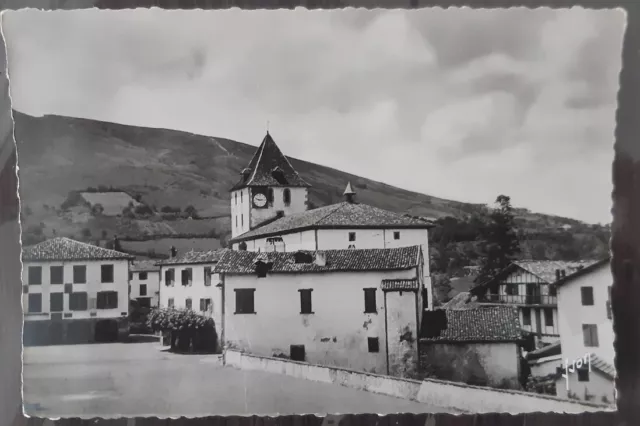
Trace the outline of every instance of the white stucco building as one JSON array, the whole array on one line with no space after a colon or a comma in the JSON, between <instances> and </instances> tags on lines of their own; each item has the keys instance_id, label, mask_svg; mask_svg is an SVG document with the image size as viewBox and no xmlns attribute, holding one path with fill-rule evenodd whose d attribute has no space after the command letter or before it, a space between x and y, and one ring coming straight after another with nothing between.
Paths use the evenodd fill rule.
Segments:
<instances>
[{"instance_id":1,"label":"white stucco building","mask_svg":"<svg viewBox=\"0 0 640 426\"><path fill-rule=\"evenodd\" d=\"M243 170L241 178L231 191L232 233L231 245L234 250L244 250L258 252L291 252L299 250L384 249L420 245L423 253L429 253L428 240L428 230L434 226L430 221L417 219L356 202L355 193L348 183L344 194L345 202L308 210L307 205L309 185L300 177L268 133L247 168ZM429 269L428 254L422 267L425 307L430 310L433 305L433 295Z\"/></svg>"},{"instance_id":2,"label":"white stucco building","mask_svg":"<svg viewBox=\"0 0 640 426\"><path fill-rule=\"evenodd\" d=\"M215 323L216 331L219 337L222 332L222 312L220 279L213 269L218 262L225 250L217 250L200 252L190 251L180 255L173 250L172 257L157 263L160 268L160 308L190 309L200 314L212 317Z\"/></svg>"},{"instance_id":3,"label":"white stucco building","mask_svg":"<svg viewBox=\"0 0 640 426\"><path fill-rule=\"evenodd\" d=\"M159 306L160 282L160 268L155 260L135 260L130 267L130 299L137 301L140 307L150 308Z\"/></svg>"},{"instance_id":4,"label":"white stucco building","mask_svg":"<svg viewBox=\"0 0 640 426\"><path fill-rule=\"evenodd\" d=\"M128 279L130 261L134 258L127 254L64 238L55 238L23 249L23 305L25 324L25 344L32 342L41 344L51 343L76 342L110 339L128 332L129 294Z\"/></svg>"},{"instance_id":5,"label":"white stucco building","mask_svg":"<svg viewBox=\"0 0 640 426\"><path fill-rule=\"evenodd\" d=\"M557 381L556 390L559 396L568 396L569 392L579 399L613 403L615 387L614 380L615 376L614 359L615 355L611 305L611 288L613 279L608 258L590 266L558 282L558 307L560 314L560 335L562 358L572 364L574 360L585 359L590 360L591 368L583 360L583 369L568 374L568 391L566 378L562 377Z\"/></svg>"},{"instance_id":6,"label":"white stucco building","mask_svg":"<svg viewBox=\"0 0 640 426\"><path fill-rule=\"evenodd\" d=\"M576 262L558 261L515 261L502 271L493 279L474 288L470 291L479 297L480 302L487 305L498 304L508 304L518 307L521 326L523 330L534 334L536 342L540 344L552 344L560 339L560 328L558 311L557 282L564 278L569 277L582 269L592 265L595 261L580 261Z\"/></svg>"},{"instance_id":7,"label":"white stucco building","mask_svg":"<svg viewBox=\"0 0 640 426\"><path fill-rule=\"evenodd\" d=\"M220 275L223 291L223 341L225 346L265 356L285 357L290 359L396 376L409 376L415 373L417 366L417 341L423 309L422 300L423 259L420 245L410 247L383 249L355 249L261 253L246 251L227 251L213 271Z\"/></svg>"}]
</instances>

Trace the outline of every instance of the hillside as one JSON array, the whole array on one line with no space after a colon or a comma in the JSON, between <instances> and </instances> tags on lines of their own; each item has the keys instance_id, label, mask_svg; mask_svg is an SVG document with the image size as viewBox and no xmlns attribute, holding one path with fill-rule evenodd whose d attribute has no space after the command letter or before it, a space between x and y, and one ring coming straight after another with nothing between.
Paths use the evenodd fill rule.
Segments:
<instances>
[{"instance_id":1,"label":"hillside","mask_svg":"<svg viewBox=\"0 0 640 426\"><path fill-rule=\"evenodd\" d=\"M60 235L89 239L104 239L116 234L122 238L131 237L142 239L160 235L177 236L206 236L216 239L225 239L230 230L229 188L239 179L239 173L249 162L257 147L227 139L209 137L171 130L146 128L57 116L33 117L14 111L16 140L18 144L20 189L25 236L38 232L41 237ZM314 207L338 202L348 181L352 182L359 201L392 211L437 219L439 226L432 234L434 271L451 274L477 259L474 241L477 237L472 218L485 212L484 206L443 199L405 190L306 161L291 158L291 163L311 186L309 203ZM606 252L608 229L570 219L533 213L519 208L517 220L521 233L526 240L523 256L541 258L588 257ZM126 192L146 207L150 214L112 216L92 214L90 202L69 206L69 196L89 188ZM187 206L195 207L199 220L172 213L173 209L184 211ZM85 202L97 196L83 194Z\"/></svg>"}]
</instances>

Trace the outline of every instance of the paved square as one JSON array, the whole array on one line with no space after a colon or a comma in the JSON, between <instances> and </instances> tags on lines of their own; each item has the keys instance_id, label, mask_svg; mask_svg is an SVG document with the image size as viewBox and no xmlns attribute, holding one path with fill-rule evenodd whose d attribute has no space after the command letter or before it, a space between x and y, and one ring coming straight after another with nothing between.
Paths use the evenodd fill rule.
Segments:
<instances>
[{"instance_id":1,"label":"paved square","mask_svg":"<svg viewBox=\"0 0 640 426\"><path fill-rule=\"evenodd\" d=\"M221 366L218 355L178 355L160 351L158 342L147 342L37 347L26 347L24 351L24 390L25 410L28 415L42 417L69 417L172 416L308 414L393 413L454 412L443 408L330 384L308 381L277 374L254 371L243 371Z\"/></svg>"}]
</instances>

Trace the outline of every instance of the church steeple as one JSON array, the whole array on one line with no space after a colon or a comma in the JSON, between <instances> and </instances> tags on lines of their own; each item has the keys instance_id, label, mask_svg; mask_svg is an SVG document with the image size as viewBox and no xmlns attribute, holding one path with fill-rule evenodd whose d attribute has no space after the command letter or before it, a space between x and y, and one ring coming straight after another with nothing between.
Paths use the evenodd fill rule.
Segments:
<instances>
[{"instance_id":1,"label":"church steeple","mask_svg":"<svg viewBox=\"0 0 640 426\"><path fill-rule=\"evenodd\" d=\"M353 190L349 181L343 194L345 198L345 201L349 203L354 203L355 201L354 199L356 194Z\"/></svg>"}]
</instances>

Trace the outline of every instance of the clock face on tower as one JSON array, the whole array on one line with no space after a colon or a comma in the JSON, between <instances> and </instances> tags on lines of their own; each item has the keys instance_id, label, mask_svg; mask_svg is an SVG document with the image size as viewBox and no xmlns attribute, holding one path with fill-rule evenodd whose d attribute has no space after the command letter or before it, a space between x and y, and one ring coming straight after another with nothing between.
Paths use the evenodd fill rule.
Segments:
<instances>
[{"instance_id":1,"label":"clock face on tower","mask_svg":"<svg viewBox=\"0 0 640 426\"><path fill-rule=\"evenodd\" d=\"M255 194L253 198L253 202L256 207L260 208L264 207L267 203L267 199L265 195L261 193L257 193L259 194Z\"/></svg>"}]
</instances>

